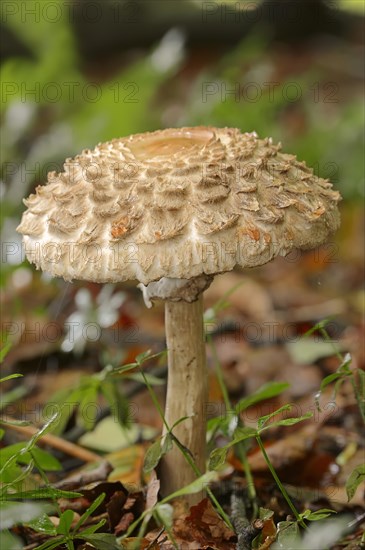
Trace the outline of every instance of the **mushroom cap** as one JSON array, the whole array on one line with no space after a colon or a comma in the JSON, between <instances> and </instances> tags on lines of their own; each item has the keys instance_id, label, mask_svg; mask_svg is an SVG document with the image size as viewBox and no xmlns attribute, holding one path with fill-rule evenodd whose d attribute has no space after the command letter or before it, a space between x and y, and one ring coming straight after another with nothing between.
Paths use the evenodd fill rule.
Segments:
<instances>
[{"instance_id":1,"label":"mushroom cap","mask_svg":"<svg viewBox=\"0 0 365 550\"><path fill-rule=\"evenodd\" d=\"M62 173L49 172L47 184L40 186L24 202L27 208L17 229L23 236L25 252L29 260L43 270L67 280L78 279L99 282L113 282L136 279L146 284L164 277L183 279L229 271L235 266L250 267L264 264L277 255L285 255L295 248L312 248L322 243L338 228L340 219L337 204L341 197L328 181L314 175L312 170L293 155L279 152L282 146L273 144L271 138L259 139L256 133L241 133L238 129L202 127L178 128L134 135L97 145L94 150L85 150L73 159L66 159Z\"/></svg>"}]
</instances>

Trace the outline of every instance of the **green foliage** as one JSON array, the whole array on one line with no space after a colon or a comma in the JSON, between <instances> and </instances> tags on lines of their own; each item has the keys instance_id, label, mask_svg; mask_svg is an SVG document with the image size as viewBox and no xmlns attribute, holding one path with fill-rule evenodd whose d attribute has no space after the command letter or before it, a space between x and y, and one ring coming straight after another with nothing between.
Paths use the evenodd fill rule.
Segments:
<instances>
[{"instance_id":1,"label":"green foliage","mask_svg":"<svg viewBox=\"0 0 365 550\"><path fill-rule=\"evenodd\" d=\"M161 438L157 439L148 449L145 455L143 468L146 473L148 473L155 469L163 455L170 451L172 447L173 441L171 433L167 433L162 442Z\"/></svg>"},{"instance_id":2,"label":"green foliage","mask_svg":"<svg viewBox=\"0 0 365 550\"><path fill-rule=\"evenodd\" d=\"M36 181L44 181L47 170L60 171L65 158L73 156L82 149L92 147L97 143L133 133L155 129L159 124L159 108L154 102L161 84L173 73L174 67L161 71L153 60L152 53L118 71L107 80L89 78L83 73L74 38L74 30L69 22L73 19L69 13L73 8L62 0L55 0L53 10L60 16L54 19L40 17L38 22L24 21L22 8L14 9L12 14L7 13L5 23L29 50L30 56L10 58L2 63L3 100L1 110L3 115L0 129L2 166L2 176L7 187L4 201L6 216L18 216L22 198ZM40 3L35 0L28 0L26 9L39 11ZM20 168L16 174L13 169L16 165Z\"/></svg>"},{"instance_id":3,"label":"green foliage","mask_svg":"<svg viewBox=\"0 0 365 550\"><path fill-rule=\"evenodd\" d=\"M19 523L24 523L28 522L44 513L44 511L50 508L49 506L39 503L9 502L0 501L0 507L1 529L8 529Z\"/></svg>"},{"instance_id":4,"label":"green foliage","mask_svg":"<svg viewBox=\"0 0 365 550\"><path fill-rule=\"evenodd\" d=\"M7 341L0 351L0 362L1 364L4 360L7 354L10 350L11 346L12 345L10 341ZM1 379L0 378L0 383L1 383L8 380L22 376L21 374L13 374Z\"/></svg>"},{"instance_id":5,"label":"green foliage","mask_svg":"<svg viewBox=\"0 0 365 550\"><path fill-rule=\"evenodd\" d=\"M346 483L346 490L349 502L353 497L359 485L365 481L365 463L361 464L354 469L350 475Z\"/></svg>"},{"instance_id":6,"label":"green foliage","mask_svg":"<svg viewBox=\"0 0 365 550\"><path fill-rule=\"evenodd\" d=\"M346 531L348 518L344 517L333 519L327 519L326 515L333 513L332 510L323 509L311 514L313 523L305 531L302 537L300 533L297 522L285 521L278 523L278 533L277 540L272 547L275 550L306 550L310 548L315 548L319 550L326 550L331 547L334 543L338 541L342 534ZM317 521L320 516L326 517L321 521ZM309 512L307 510L301 517Z\"/></svg>"},{"instance_id":7,"label":"green foliage","mask_svg":"<svg viewBox=\"0 0 365 550\"><path fill-rule=\"evenodd\" d=\"M152 516L158 524L163 524L163 525L168 533L172 524L172 508L167 504L172 500L191 494L195 494L206 490L211 482L217 481L218 477L217 472L208 472L199 477L191 483L177 491L169 495L162 500L143 512L139 518L130 525L126 533L122 538L122 540L129 537L137 527L141 524L138 536L142 539L148 524ZM174 542L173 536L172 538L173 544Z\"/></svg>"},{"instance_id":8,"label":"green foliage","mask_svg":"<svg viewBox=\"0 0 365 550\"><path fill-rule=\"evenodd\" d=\"M320 410L319 400L323 390L334 382L334 399L336 399L337 394L341 385L347 380L351 382L353 389L362 418L365 424L365 372L360 369L351 369L352 360L351 355L348 353L343 357L336 347L337 346L333 346L333 350L340 361L340 364L335 372L327 376L322 380L319 391L315 397L317 408ZM350 475L346 483L347 496L349 501L352 499L358 487L365 479L365 464L359 464ZM325 341L330 341L330 337L326 329L328 318L319 322L306 333L305 336L311 335L316 331L320 331Z\"/></svg>"},{"instance_id":9,"label":"green foliage","mask_svg":"<svg viewBox=\"0 0 365 550\"><path fill-rule=\"evenodd\" d=\"M59 498L73 498L81 496L79 493L55 489L49 484L45 471L56 471L62 468L58 460L52 455L37 446L39 439L51 429L53 424L57 421L57 413L27 441L6 446L0 449L0 514L1 524L0 537L1 547L14 549L23 547L18 538L13 536L8 530L17 524L35 521L41 517L45 518L47 512L53 511L53 507L44 502L33 502L41 500L51 500L55 501ZM33 468L36 468L46 483L44 487L31 488L34 481L32 474ZM2 419L0 422L5 426L10 424L23 425L29 425L29 422L17 421L6 421ZM0 382L18 378L20 374L13 374L1 379Z\"/></svg>"},{"instance_id":10,"label":"green foliage","mask_svg":"<svg viewBox=\"0 0 365 550\"><path fill-rule=\"evenodd\" d=\"M23 546L23 545L20 539L12 534L9 530L3 529L5 530L0 531L0 547L4 550L22 550Z\"/></svg>"},{"instance_id":11,"label":"green foliage","mask_svg":"<svg viewBox=\"0 0 365 550\"><path fill-rule=\"evenodd\" d=\"M60 435L64 430L72 414L77 411L76 422L87 430L94 429L99 407L99 398L102 394L122 427L129 428L131 421L131 412L129 404L121 389L121 381L127 379L137 380L143 383L153 385L162 385L164 381L154 376L145 373L134 371L141 368L146 361L164 356L164 352L159 354L151 355L150 350L136 357L136 361L121 366L117 363L108 362L101 371L90 376L83 376L78 385L74 389L66 388L54 394L44 408L44 415L49 417L49 411L56 409L58 413L58 420L53 424L52 432Z\"/></svg>"},{"instance_id":12,"label":"green foliage","mask_svg":"<svg viewBox=\"0 0 365 550\"><path fill-rule=\"evenodd\" d=\"M235 405L234 409L236 414L240 414L241 413L251 406L268 399L270 399L279 395L285 391L290 387L288 383L284 382L270 382L263 385L257 390L250 395L242 399Z\"/></svg>"},{"instance_id":13,"label":"green foliage","mask_svg":"<svg viewBox=\"0 0 365 550\"><path fill-rule=\"evenodd\" d=\"M281 407L272 413L261 417L258 420L257 428L245 427L237 427L233 432L231 441L222 447L214 449L210 454L209 467L210 470L214 470L219 468L224 464L228 450L239 443L251 438L259 438L262 432L273 427L284 426L289 426L310 418L313 414L311 411L299 417L287 418L278 421L272 422L268 425L266 424L271 418L284 411L287 411L291 409L291 405L289 404Z\"/></svg>"},{"instance_id":14,"label":"green foliage","mask_svg":"<svg viewBox=\"0 0 365 550\"><path fill-rule=\"evenodd\" d=\"M41 545L37 547L37 550L49 550L58 546L64 545L69 550L74 550L74 542L77 540L88 542L96 548L103 550L115 550L120 547L118 546L114 535L103 533L96 533L99 529L103 527L106 521L104 518L95 524L85 528L82 527L103 501L105 497L105 493L101 493L96 499L74 524L75 513L71 510L66 510L59 515L60 520L58 526L55 526L46 515L27 523L30 527L40 533L47 535L51 538Z\"/></svg>"}]
</instances>

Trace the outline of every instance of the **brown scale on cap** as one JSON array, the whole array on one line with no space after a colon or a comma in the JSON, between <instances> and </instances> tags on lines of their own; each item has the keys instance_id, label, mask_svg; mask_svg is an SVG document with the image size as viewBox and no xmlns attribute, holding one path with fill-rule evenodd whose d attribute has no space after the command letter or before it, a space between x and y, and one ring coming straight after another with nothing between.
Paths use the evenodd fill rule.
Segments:
<instances>
[{"instance_id":1,"label":"brown scale on cap","mask_svg":"<svg viewBox=\"0 0 365 550\"><path fill-rule=\"evenodd\" d=\"M281 145L274 145L270 139L260 139L254 134L242 133L237 129L204 127L165 130L131 136L100 144L92 151L88 150L72 159L67 159L62 174L50 173L47 185L37 187L36 192L24 202L28 207L17 230L23 234L28 256L39 268L66 279L84 279L103 282L137 279L145 284L163 277L188 278L227 271L238 265L243 267L263 264L279 254L285 255L293 248L311 248L323 242L339 225L338 203L340 194L333 190L329 182L314 175L312 170L294 156L280 152ZM57 263L43 248L50 243L58 248ZM100 253L88 262L90 246L98 247ZM229 247L229 254L221 253ZM131 246L135 247L131 256Z\"/></svg>"}]
</instances>

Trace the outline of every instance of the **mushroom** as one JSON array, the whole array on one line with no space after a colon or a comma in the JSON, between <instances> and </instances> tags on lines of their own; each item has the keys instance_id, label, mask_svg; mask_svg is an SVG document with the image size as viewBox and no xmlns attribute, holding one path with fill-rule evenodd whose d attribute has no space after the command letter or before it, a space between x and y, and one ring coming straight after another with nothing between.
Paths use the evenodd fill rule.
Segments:
<instances>
[{"instance_id":1,"label":"mushroom","mask_svg":"<svg viewBox=\"0 0 365 550\"><path fill-rule=\"evenodd\" d=\"M314 175L312 170L293 155L280 152L281 144L275 145L270 138L259 139L256 133L242 133L236 128L192 127L171 129L134 135L100 144L93 150L86 150L73 159L67 159L62 173L49 172L47 185L37 187L36 192L24 201L28 208L17 230L22 233L27 257L39 268L67 280L78 279L103 283L138 279L147 307L156 299L165 300L165 319L168 356L168 377L165 418L170 429L180 418L187 417L173 429L173 434L190 452L200 472L204 472L206 460L206 408L208 399L202 295L216 274L232 270L235 266L250 267L261 265L278 255L284 256L294 248L312 248L324 242L339 225L338 201L341 197L329 182ZM169 494L194 480L196 475L175 444L163 458L160 470L162 494Z\"/></svg>"}]
</instances>

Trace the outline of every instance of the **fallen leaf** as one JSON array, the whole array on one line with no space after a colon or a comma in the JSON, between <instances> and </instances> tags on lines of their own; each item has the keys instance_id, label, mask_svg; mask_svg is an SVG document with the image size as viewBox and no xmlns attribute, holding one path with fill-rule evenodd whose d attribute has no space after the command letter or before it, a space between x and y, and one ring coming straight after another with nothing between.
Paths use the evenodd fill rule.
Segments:
<instances>
[{"instance_id":1,"label":"fallen leaf","mask_svg":"<svg viewBox=\"0 0 365 550\"><path fill-rule=\"evenodd\" d=\"M227 527L222 519L217 513L209 500L205 498L198 504L190 508L190 514L181 519L177 520L174 525L174 532L179 540L190 542L199 543L198 548L202 549L207 548L218 548L222 550L230 550L235 548L236 535Z\"/></svg>"},{"instance_id":2,"label":"fallen leaf","mask_svg":"<svg viewBox=\"0 0 365 550\"><path fill-rule=\"evenodd\" d=\"M120 425L116 418L112 416L108 416L100 421L97 425L94 430L86 433L79 439L79 443L84 446L105 452L111 452L128 447L134 444L141 439L148 440L156 435L156 430L148 426L143 426L139 424L133 423L129 428L125 428Z\"/></svg>"},{"instance_id":3,"label":"fallen leaf","mask_svg":"<svg viewBox=\"0 0 365 550\"><path fill-rule=\"evenodd\" d=\"M157 503L158 499L158 494L160 487L160 481L157 477L156 472L153 470L150 475L150 477L147 488L146 503L146 509L152 508Z\"/></svg>"},{"instance_id":4,"label":"fallen leaf","mask_svg":"<svg viewBox=\"0 0 365 550\"><path fill-rule=\"evenodd\" d=\"M114 468L109 477L109 481L119 481L126 485L130 489L135 491L140 489L143 463L145 452L145 446L141 445L131 445L129 447L113 453L108 454L105 458L111 463Z\"/></svg>"}]
</instances>

